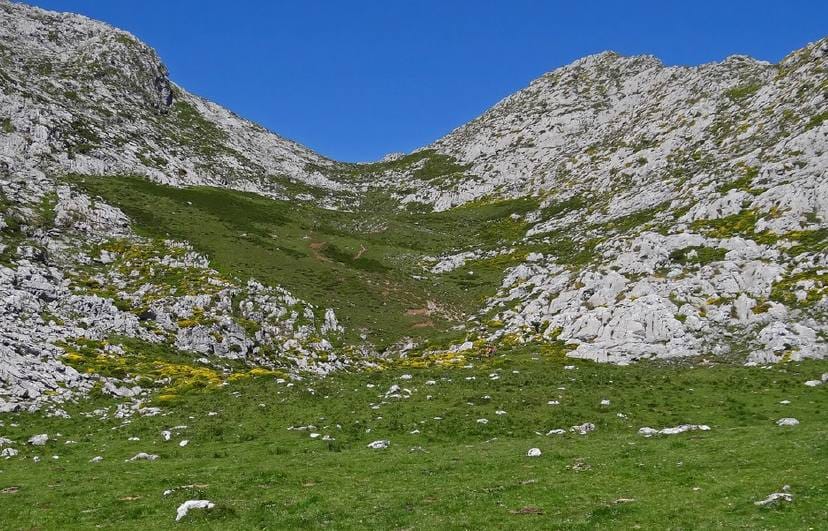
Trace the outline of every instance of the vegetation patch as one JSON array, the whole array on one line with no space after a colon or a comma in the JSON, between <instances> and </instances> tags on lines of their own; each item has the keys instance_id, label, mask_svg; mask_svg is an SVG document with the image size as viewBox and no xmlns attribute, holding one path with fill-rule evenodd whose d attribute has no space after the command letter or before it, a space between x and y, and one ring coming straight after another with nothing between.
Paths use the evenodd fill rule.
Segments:
<instances>
[{"instance_id":1,"label":"vegetation patch","mask_svg":"<svg viewBox=\"0 0 828 531\"><path fill-rule=\"evenodd\" d=\"M768 230L763 231L759 233L755 232L755 226L758 220L762 217L756 210L750 209L745 209L736 214L713 220L696 220L691 225L691 229L698 231L703 231L709 236L720 239L733 237L737 236L749 238L761 244L774 245L780 237Z\"/></svg>"},{"instance_id":2,"label":"vegetation patch","mask_svg":"<svg viewBox=\"0 0 828 531\"><path fill-rule=\"evenodd\" d=\"M754 83L748 83L730 89L726 91L727 97L736 102L740 103L756 93L761 87L761 83L756 82Z\"/></svg>"},{"instance_id":3,"label":"vegetation patch","mask_svg":"<svg viewBox=\"0 0 828 531\"><path fill-rule=\"evenodd\" d=\"M691 246L672 251L669 256L671 260L682 265L693 264L705 265L710 263L724 260L727 250L722 248L701 246Z\"/></svg>"},{"instance_id":4,"label":"vegetation patch","mask_svg":"<svg viewBox=\"0 0 828 531\"><path fill-rule=\"evenodd\" d=\"M810 118L806 124L805 129L808 130L818 127L825 121L828 120L828 111L824 111L815 115Z\"/></svg>"},{"instance_id":5,"label":"vegetation patch","mask_svg":"<svg viewBox=\"0 0 828 531\"><path fill-rule=\"evenodd\" d=\"M828 273L821 270L810 270L788 276L773 284L770 299L790 307L809 307L820 301L828 295Z\"/></svg>"},{"instance_id":6,"label":"vegetation patch","mask_svg":"<svg viewBox=\"0 0 828 531\"><path fill-rule=\"evenodd\" d=\"M307 169L334 176L341 180L364 181L376 176L390 172L411 172L414 177L431 183L435 183L464 177L469 166L459 164L454 157L429 149L424 149L392 160L362 164L338 164L333 167L323 167L311 164Z\"/></svg>"},{"instance_id":7,"label":"vegetation patch","mask_svg":"<svg viewBox=\"0 0 828 531\"><path fill-rule=\"evenodd\" d=\"M814 230L789 232L783 236L795 242L793 246L787 249L788 253L794 256L805 253L816 253L825 252L828 247L828 228L822 228Z\"/></svg>"}]
</instances>

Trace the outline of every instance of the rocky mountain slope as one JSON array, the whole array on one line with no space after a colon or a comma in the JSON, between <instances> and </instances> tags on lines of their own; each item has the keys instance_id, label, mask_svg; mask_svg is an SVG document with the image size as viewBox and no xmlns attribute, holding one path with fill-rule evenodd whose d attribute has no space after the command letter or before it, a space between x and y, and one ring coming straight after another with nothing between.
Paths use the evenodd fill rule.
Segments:
<instances>
[{"instance_id":1,"label":"rocky mountain slope","mask_svg":"<svg viewBox=\"0 0 828 531\"><path fill-rule=\"evenodd\" d=\"M159 181L180 185L205 184L255 190L261 193L279 193L278 179L302 179L319 186L336 188L336 184L304 170L308 164L327 166L333 163L302 146L278 136L210 102L189 93L169 80L166 68L153 50L128 33L78 15L56 13L5 1L0 4L2 23L0 27L3 101L5 128L2 151L4 161L14 172L33 167L49 173L112 174L137 173Z\"/></svg>"},{"instance_id":2,"label":"rocky mountain slope","mask_svg":"<svg viewBox=\"0 0 828 531\"><path fill-rule=\"evenodd\" d=\"M154 51L127 33L86 18L0 1L0 298L0 411L47 406L60 415L59 402L96 391L124 398L127 412L140 410L149 397L266 373L286 379L351 367L373 366L399 356L421 363L462 364L475 356L488 356L502 344L527 343L560 355L620 363L649 358L726 358L753 364L828 355L828 39L813 43L773 65L738 56L699 67L665 67L656 58L598 54L553 71L428 147L371 164L336 163L175 86Z\"/></svg>"}]
</instances>

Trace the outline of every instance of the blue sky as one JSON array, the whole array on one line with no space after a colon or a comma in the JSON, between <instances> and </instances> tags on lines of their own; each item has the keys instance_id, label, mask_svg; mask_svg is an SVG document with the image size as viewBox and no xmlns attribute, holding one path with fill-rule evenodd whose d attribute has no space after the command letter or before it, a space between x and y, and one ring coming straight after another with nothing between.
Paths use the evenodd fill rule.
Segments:
<instances>
[{"instance_id":1,"label":"blue sky","mask_svg":"<svg viewBox=\"0 0 828 531\"><path fill-rule=\"evenodd\" d=\"M623 54L654 54L667 64L696 65L739 53L775 62L791 51L827 34L828 2L791 0L641 1L421 0L286 1L140 0L28 0L39 7L81 13L128 30L158 50L177 84L335 159L352 161L373 160L390 151L409 151L433 141L541 75L585 55L611 49Z\"/></svg>"}]
</instances>

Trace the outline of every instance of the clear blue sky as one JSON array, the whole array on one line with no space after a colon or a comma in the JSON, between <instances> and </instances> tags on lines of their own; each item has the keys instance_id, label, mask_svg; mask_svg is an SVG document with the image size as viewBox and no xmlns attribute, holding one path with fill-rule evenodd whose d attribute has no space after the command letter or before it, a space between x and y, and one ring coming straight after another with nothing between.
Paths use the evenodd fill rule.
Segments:
<instances>
[{"instance_id":1,"label":"clear blue sky","mask_svg":"<svg viewBox=\"0 0 828 531\"><path fill-rule=\"evenodd\" d=\"M474 117L540 75L588 54L610 49L626 55L652 53L668 64L696 65L739 53L774 62L828 32L828 2L792 0L640 1L421 0L284 1L142 0L27 0L44 8L81 13L130 31L158 50L177 83L244 116L335 159L357 161L375 159L390 151L409 151L428 143Z\"/></svg>"}]
</instances>

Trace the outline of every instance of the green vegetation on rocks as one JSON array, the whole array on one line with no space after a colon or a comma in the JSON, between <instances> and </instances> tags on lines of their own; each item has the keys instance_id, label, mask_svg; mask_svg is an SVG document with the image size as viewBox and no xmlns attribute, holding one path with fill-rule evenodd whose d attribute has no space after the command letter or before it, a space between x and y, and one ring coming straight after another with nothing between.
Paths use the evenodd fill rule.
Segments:
<instances>
[{"instance_id":1,"label":"green vegetation on rocks","mask_svg":"<svg viewBox=\"0 0 828 531\"><path fill-rule=\"evenodd\" d=\"M533 198L470 203L446 212L417 214L399 208L374 210L368 205L358 212L328 210L308 204L268 199L257 195L205 187L177 188L156 184L137 178L105 177L71 177L69 182L122 209L133 221L136 231L149 238L185 240L210 258L212 266L227 277L252 278L271 285L280 285L320 308L333 307L352 339L364 333L381 348L407 336L433 340L464 320L464 315L478 307L485 296L492 296L505 268L514 263L509 260L485 260L469 266L463 275L430 275L427 259L469 247L490 250L512 243L524 235L527 226L520 216L538 206ZM463 331L453 331L448 334L462 340Z\"/></svg>"}]
</instances>

